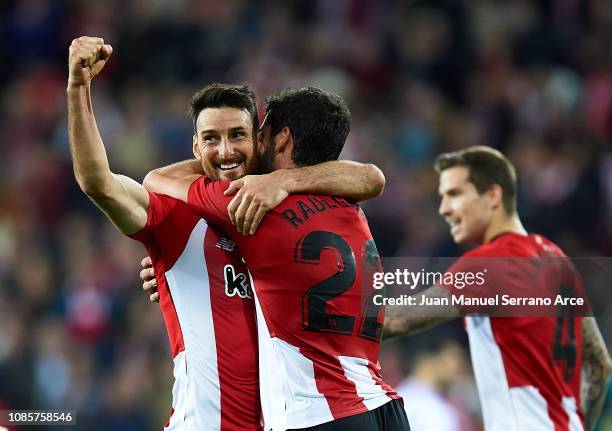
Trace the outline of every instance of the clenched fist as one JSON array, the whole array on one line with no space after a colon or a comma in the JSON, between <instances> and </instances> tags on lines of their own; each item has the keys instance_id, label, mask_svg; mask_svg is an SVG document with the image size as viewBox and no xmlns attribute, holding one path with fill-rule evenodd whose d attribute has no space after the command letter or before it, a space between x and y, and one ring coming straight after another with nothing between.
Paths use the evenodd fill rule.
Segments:
<instances>
[{"instance_id":1,"label":"clenched fist","mask_svg":"<svg viewBox=\"0 0 612 431\"><path fill-rule=\"evenodd\" d=\"M102 38L83 36L73 40L70 46L68 63L69 71L69 76L68 85L74 87L84 86L88 85L95 76L101 71L111 55L113 50L111 45L105 44Z\"/></svg>"}]
</instances>

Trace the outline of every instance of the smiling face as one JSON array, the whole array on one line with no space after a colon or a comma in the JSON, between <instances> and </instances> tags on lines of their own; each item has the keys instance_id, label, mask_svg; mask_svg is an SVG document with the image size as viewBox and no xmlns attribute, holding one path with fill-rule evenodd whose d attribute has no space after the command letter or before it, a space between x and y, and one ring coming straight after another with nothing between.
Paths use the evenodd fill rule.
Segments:
<instances>
[{"instance_id":1,"label":"smiling face","mask_svg":"<svg viewBox=\"0 0 612 431\"><path fill-rule=\"evenodd\" d=\"M193 139L193 152L196 158L201 160L205 175L212 179L231 180L243 177L244 175L256 173L258 166L258 157L254 151L253 130L252 119L247 111L234 108L223 107L221 108L207 108L202 110L197 117L196 124L197 135Z\"/></svg>"},{"instance_id":2,"label":"smiling face","mask_svg":"<svg viewBox=\"0 0 612 431\"><path fill-rule=\"evenodd\" d=\"M441 199L439 214L444 217L451 228L450 232L456 244L477 243L483 243L486 232L492 222L496 205L494 200L489 192L479 193L475 186L469 179L469 169L464 166L456 166L443 170L440 175L439 192Z\"/></svg>"}]
</instances>

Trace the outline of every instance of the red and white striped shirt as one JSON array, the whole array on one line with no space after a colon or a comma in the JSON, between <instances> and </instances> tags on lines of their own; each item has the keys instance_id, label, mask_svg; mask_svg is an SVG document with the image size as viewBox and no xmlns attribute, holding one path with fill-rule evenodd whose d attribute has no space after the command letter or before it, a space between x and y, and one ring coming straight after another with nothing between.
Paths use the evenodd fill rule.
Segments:
<instances>
[{"instance_id":1,"label":"red and white striped shirt","mask_svg":"<svg viewBox=\"0 0 612 431\"><path fill-rule=\"evenodd\" d=\"M527 430L550 431L583 431L583 414L580 404L580 395L582 352L582 318L575 314L563 315L563 309L540 307L538 317L526 307L524 317L494 317L495 313L478 306L473 309L463 307L462 312L468 316L465 320L469 340L472 361L482 407L486 431L514 431ZM462 289L461 294L465 296L492 296L497 293L528 297L554 297L564 285L569 286L575 294L583 295L580 278L566 256L555 244L539 235L524 236L516 233L506 233L471 251L458 260L448 271L457 273L473 270L475 263L497 267L493 275L489 272L486 286ZM562 276L559 270L561 262L572 268ZM446 285L454 293L452 285ZM552 262L556 267L547 267Z\"/></svg>"},{"instance_id":2,"label":"red and white striped shirt","mask_svg":"<svg viewBox=\"0 0 612 431\"><path fill-rule=\"evenodd\" d=\"M265 431L309 427L376 409L399 396L382 380L378 358L385 309L372 307L373 288L366 275L380 268L379 258L364 215L358 207L342 198L313 195L291 195L264 217L255 236L243 236L236 232L228 217L227 206L233 197L222 195L229 183L210 181L203 176L191 185L188 201L201 216L224 229L237 244L247 263L252 278L256 302L259 344L260 386Z\"/></svg>"},{"instance_id":3,"label":"red and white striped shirt","mask_svg":"<svg viewBox=\"0 0 612 431\"><path fill-rule=\"evenodd\" d=\"M254 303L246 268L233 242L219 234L184 203L164 195L151 193L147 225L131 237L145 245L152 260L156 275L161 308L168 334L174 365L174 379L172 407L173 412L165 429L169 431L240 431L261 429L261 412L258 387L257 340Z\"/></svg>"}]
</instances>

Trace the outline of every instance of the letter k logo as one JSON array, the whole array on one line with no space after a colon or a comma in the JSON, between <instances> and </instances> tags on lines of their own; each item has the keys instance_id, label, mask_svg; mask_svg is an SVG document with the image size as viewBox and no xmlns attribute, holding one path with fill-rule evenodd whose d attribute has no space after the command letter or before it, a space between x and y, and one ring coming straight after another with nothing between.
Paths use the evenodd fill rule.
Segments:
<instances>
[{"instance_id":1,"label":"letter k logo","mask_svg":"<svg viewBox=\"0 0 612 431\"><path fill-rule=\"evenodd\" d=\"M224 268L225 292L227 296L232 297L237 294L240 298L251 298L249 290L249 286L246 275L243 273L236 273L235 268L231 265L227 264Z\"/></svg>"}]
</instances>

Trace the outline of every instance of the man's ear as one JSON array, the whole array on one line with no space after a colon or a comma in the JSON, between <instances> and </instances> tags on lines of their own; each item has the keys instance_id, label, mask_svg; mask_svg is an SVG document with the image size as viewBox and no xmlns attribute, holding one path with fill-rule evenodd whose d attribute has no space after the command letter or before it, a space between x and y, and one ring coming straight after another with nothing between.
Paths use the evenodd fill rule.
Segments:
<instances>
[{"instance_id":1,"label":"man's ear","mask_svg":"<svg viewBox=\"0 0 612 431\"><path fill-rule=\"evenodd\" d=\"M496 184L493 184L489 189L487 192L491 201L492 207L494 209L496 209L503 205L503 192L502 187Z\"/></svg>"},{"instance_id":2,"label":"man's ear","mask_svg":"<svg viewBox=\"0 0 612 431\"><path fill-rule=\"evenodd\" d=\"M192 151L196 159L201 160L201 155L199 149L199 145L197 139L198 138L194 135L193 134L192 143Z\"/></svg>"},{"instance_id":3,"label":"man's ear","mask_svg":"<svg viewBox=\"0 0 612 431\"><path fill-rule=\"evenodd\" d=\"M278 132L274 138L275 146L275 151L277 155L287 155L291 156L293 149L293 141L291 133L289 127L285 126Z\"/></svg>"}]
</instances>

